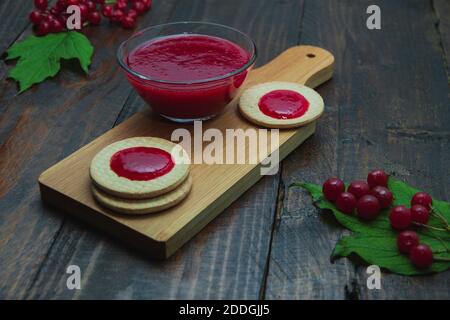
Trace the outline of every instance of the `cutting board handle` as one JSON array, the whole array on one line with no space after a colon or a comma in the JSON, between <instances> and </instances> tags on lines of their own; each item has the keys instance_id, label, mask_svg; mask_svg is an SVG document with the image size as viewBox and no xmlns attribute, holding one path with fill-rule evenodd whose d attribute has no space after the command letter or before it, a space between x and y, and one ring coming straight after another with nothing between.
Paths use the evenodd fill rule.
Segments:
<instances>
[{"instance_id":1,"label":"cutting board handle","mask_svg":"<svg viewBox=\"0 0 450 320\"><path fill-rule=\"evenodd\" d=\"M301 83L313 88L318 86L331 78L333 74L334 60L334 56L328 51L318 47L312 46L301 45L289 48L283 52L267 64L252 71L246 86L262 83L260 79L274 79L271 81L288 81Z\"/></svg>"}]
</instances>

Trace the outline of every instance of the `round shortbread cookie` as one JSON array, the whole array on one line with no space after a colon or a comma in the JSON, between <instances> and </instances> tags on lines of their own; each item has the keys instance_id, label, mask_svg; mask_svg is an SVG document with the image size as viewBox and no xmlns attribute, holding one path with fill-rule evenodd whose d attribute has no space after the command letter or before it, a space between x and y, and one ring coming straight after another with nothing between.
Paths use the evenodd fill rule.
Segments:
<instances>
[{"instance_id":1,"label":"round shortbread cookie","mask_svg":"<svg viewBox=\"0 0 450 320\"><path fill-rule=\"evenodd\" d=\"M281 129L288 128L293 128L305 125L319 118L322 114L324 110L324 103L322 97L314 90L306 86L300 84L288 82L267 82L251 87L243 92L240 98L239 107L241 114L250 121L258 125L270 128L277 128ZM300 117L288 119L280 119L267 115L260 110L259 103L261 98L267 94L276 90L288 90L296 92L305 98L309 102L309 106L306 112L302 115Z\"/></svg>"},{"instance_id":2,"label":"round shortbread cookie","mask_svg":"<svg viewBox=\"0 0 450 320\"><path fill-rule=\"evenodd\" d=\"M156 197L148 199L123 199L112 196L102 191L93 185L92 189L94 197L100 204L114 211L125 214L145 214L157 212L167 209L176 205L182 201L189 193L192 186L192 180L189 176L178 188L166 194Z\"/></svg>"},{"instance_id":3,"label":"round shortbread cookie","mask_svg":"<svg viewBox=\"0 0 450 320\"><path fill-rule=\"evenodd\" d=\"M170 141L164 139L152 137L136 137L122 140L109 145L100 151L93 159L90 166L90 176L96 186L100 189L109 194L120 198L135 199L146 199L164 194L178 187L187 177L189 173L190 160L185 150ZM119 175L111 169L111 159L117 152L136 147L144 147L155 148L163 150L171 155L174 166L169 172L150 180L133 180Z\"/></svg>"}]
</instances>

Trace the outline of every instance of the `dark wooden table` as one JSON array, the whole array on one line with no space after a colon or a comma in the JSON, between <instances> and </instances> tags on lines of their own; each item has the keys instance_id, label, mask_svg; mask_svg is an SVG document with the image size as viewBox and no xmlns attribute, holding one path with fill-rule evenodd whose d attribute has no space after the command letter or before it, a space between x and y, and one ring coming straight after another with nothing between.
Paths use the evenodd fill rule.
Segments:
<instances>
[{"instance_id":1,"label":"dark wooden table","mask_svg":"<svg viewBox=\"0 0 450 320\"><path fill-rule=\"evenodd\" d=\"M450 298L450 273L411 278L383 273L381 290L368 290L366 286L366 267L344 258L330 264L330 254L336 242L346 231L314 208L305 192L286 188L293 181L304 180L319 183L332 174L347 180L364 177L370 168L381 167L442 199L450 200L450 113L449 88L450 36L450 0L277 0L194 0L154 0L154 9L139 21L139 27L180 20L203 20L231 25L249 34L256 41L259 51L258 65L264 64L286 48L298 44L310 44L323 47L334 53L336 62L335 78L317 89L326 101L326 113L319 123L317 133L286 159L279 174L261 180L168 261L156 262L84 224L42 204L36 179L41 172L128 117L146 106L130 87L114 61L116 48L131 33L106 24L85 31L96 47L89 77L84 76L77 64L65 63L64 72L18 96L16 84L6 78L10 64L1 63L0 118L0 298L37 299L193 298L306 299L421 299ZM0 50L2 54L13 43L27 36L32 31L26 17L32 5L32 0L8 1L0 2ZM82 269L82 290L67 290L66 267L77 264ZM372 3L381 7L382 30L366 29L366 9Z\"/></svg>"}]
</instances>

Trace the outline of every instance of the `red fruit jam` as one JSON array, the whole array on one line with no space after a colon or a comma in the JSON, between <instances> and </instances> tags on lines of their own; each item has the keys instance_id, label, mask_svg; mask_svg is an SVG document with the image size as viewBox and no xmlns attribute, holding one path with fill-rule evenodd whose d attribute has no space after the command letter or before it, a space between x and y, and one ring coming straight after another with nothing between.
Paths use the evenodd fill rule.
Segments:
<instances>
[{"instance_id":1,"label":"red fruit jam","mask_svg":"<svg viewBox=\"0 0 450 320\"><path fill-rule=\"evenodd\" d=\"M171 171L175 165L173 160L171 154L164 150L152 147L132 147L130 148L124 149L117 152L111 157L110 164L111 170L113 171L119 176L127 178L131 180L144 181L151 180L164 175Z\"/></svg>"},{"instance_id":2,"label":"red fruit jam","mask_svg":"<svg viewBox=\"0 0 450 320\"><path fill-rule=\"evenodd\" d=\"M126 59L127 66L134 72L144 77L144 79L132 74L127 74L129 80L144 100L150 104L154 110L164 116L174 119L203 119L211 117L219 113L234 97L247 76L247 69L233 75L232 74L246 65L251 58L248 52L233 42L213 36L189 34L161 37L144 43L129 53Z\"/></svg>"},{"instance_id":3,"label":"red fruit jam","mask_svg":"<svg viewBox=\"0 0 450 320\"><path fill-rule=\"evenodd\" d=\"M277 119L289 119L298 118L305 114L309 107L309 103L307 99L302 95L297 92L290 90L274 90L261 97L258 104L259 108L264 114Z\"/></svg>"}]
</instances>

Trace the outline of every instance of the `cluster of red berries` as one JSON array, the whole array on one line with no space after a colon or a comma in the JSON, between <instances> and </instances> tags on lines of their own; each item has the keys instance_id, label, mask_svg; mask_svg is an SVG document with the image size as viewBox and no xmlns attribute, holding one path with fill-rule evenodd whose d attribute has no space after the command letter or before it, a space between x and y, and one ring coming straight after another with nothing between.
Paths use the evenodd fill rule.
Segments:
<instances>
[{"instance_id":1,"label":"cluster of red berries","mask_svg":"<svg viewBox=\"0 0 450 320\"><path fill-rule=\"evenodd\" d=\"M401 232L397 237L397 247L401 253L409 255L409 257L414 266L423 269L429 268L433 262L433 254L431 248L424 244L420 244L419 237L415 231L405 229L409 228L413 225L426 226L429 219L432 203L432 199L430 195L424 192L418 192L411 198L411 208L407 208L406 206L396 206L391 209L389 218L392 228L399 230L406 230Z\"/></svg>"},{"instance_id":2,"label":"cluster of red berries","mask_svg":"<svg viewBox=\"0 0 450 320\"><path fill-rule=\"evenodd\" d=\"M393 199L393 195L387 187L388 180L388 176L383 170L374 170L368 173L367 181L352 181L345 192L345 183L337 178L329 178L323 185L322 191L326 199L335 204L338 210L345 213L350 214L356 209L357 216L364 220L373 220L378 216L381 210L389 207L392 203ZM396 230L405 230L413 225L426 226L429 219L432 202L431 196L423 192L418 192L412 197L410 209L405 206L394 206L390 211L389 218L392 228ZM397 246L400 252L404 254L408 254L412 264L418 268L425 269L431 266L433 262L433 253L429 246L419 243L419 238L416 232L409 230L400 233L397 238Z\"/></svg>"},{"instance_id":3,"label":"cluster of red berries","mask_svg":"<svg viewBox=\"0 0 450 320\"><path fill-rule=\"evenodd\" d=\"M359 218L366 220L373 220L378 216L381 210L390 206L393 200L393 196L387 187L388 180L388 176L383 170L373 170L368 174L367 181L352 181L345 192L345 186L343 181L337 178L329 178L323 185L322 191L327 200L334 203L339 210L350 215L355 209Z\"/></svg>"},{"instance_id":4,"label":"cluster of red berries","mask_svg":"<svg viewBox=\"0 0 450 320\"><path fill-rule=\"evenodd\" d=\"M98 25L102 19L102 15L114 23L119 23L124 29L131 29L135 27L137 16L143 14L151 8L152 0L119 0L114 4L105 4L105 0L57 0L53 7L48 7L48 0L34 0L35 9L30 13L29 18L35 28L37 35L42 36L51 33L58 33L64 31L66 27L67 20L70 14L66 12L68 7L74 5L78 6L80 10L82 25Z\"/></svg>"}]
</instances>

